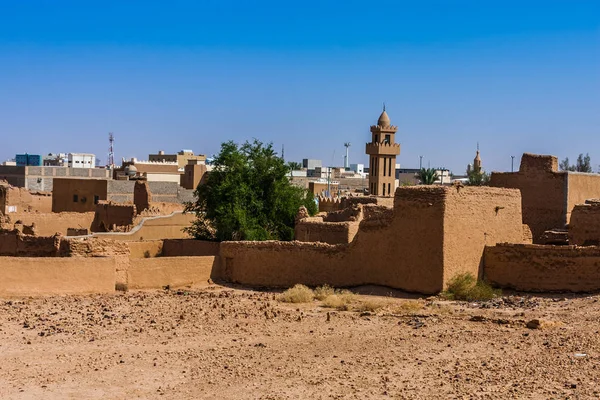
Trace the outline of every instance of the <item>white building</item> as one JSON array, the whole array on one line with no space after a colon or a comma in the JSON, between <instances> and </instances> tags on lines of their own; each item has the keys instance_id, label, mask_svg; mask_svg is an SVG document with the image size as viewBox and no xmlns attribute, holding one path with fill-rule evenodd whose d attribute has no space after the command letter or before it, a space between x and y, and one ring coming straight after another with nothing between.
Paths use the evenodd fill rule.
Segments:
<instances>
[{"instance_id":1,"label":"white building","mask_svg":"<svg viewBox=\"0 0 600 400\"><path fill-rule=\"evenodd\" d=\"M350 170L361 175L364 174L364 164L350 164Z\"/></svg>"},{"instance_id":2,"label":"white building","mask_svg":"<svg viewBox=\"0 0 600 400\"><path fill-rule=\"evenodd\" d=\"M75 168L95 168L96 164L96 158L94 154L84 153L68 153L68 167Z\"/></svg>"}]
</instances>

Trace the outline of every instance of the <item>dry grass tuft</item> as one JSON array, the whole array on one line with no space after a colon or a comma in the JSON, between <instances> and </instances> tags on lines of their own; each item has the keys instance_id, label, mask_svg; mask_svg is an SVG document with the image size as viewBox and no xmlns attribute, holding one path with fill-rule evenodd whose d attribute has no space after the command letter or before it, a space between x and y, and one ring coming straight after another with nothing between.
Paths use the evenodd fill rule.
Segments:
<instances>
[{"instance_id":1,"label":"dry grass tuft","mask_svg":"<svg viewBox=\"0 0 600 400\"><path fill-rule=\"evenodd\" d=\"M314 299L314 295L313 291L309 288L300 284L298 284L293 287L287 290L278 296L277 300L281 302L292 303L305 303L310 302Z\"/></svg>"},{"instance_id":2,"label":"dry grass tuft","mask_svg":"<svg viewBox=\"0 0 600 400\"><path fill-rule=\"evenodd\" d=\"M386 307L390 304L390 301L382 299L369 299L361 302L355 307L356 311L363 312L374 312Z\"/></svg>"},{"instance_id":3,"label":"dry grass tuft","mask_svg":"<svg viewBox=\"0 0 600 400\"><path fill-rule=\"evenodd\" d=\"M335 289L332 287L328 285L324 285L314 289L314 297L318 300L325 300L327 297L335 294Z\"/></svg>"},{"instance_id":4,"label":"dry grass tuft","mask_svg":"<svg viewBox=\"0 0 600 400\"><path fill-rule=\"evenodd\" d=\"M345 290L338 290L333 294L326 297L323 301L323 307L334 308L341 311L347 311L351 309L351 304L355 301L356 295L349 291Z\"/></svg>"},{"instance_id":5,"label":"dry grass tuft","mask_svg":"<svg viewBox=\"0 0 600 400\"><path fill-rule=\"evenodd\" d=\"M451 315L454 313L454 309L449 305L445 304L433 304L431 307L433 312L440 315Z\"/></svg>"},{"instance_id":6,"label":"dry grass tuft","mask_svg":"<svg viewBox=\"0 0 600 400\"><path fill-rule=\"evenodd\" d=\"M424 304L423 303L416 300L408 300L401 303L400 303L398 307L400 311L401 311L405 313L414 313L423 309L424 308Z\"/></svg>"},{"instance_id":7,"label":"dry grass tuft","mask_svg":"<svg viewBox=\"0 0 600 400\"><path fill-rule=\"evenodd\" d=\"M502 294L501 291L493 288L488 284L482 281L478 281L471 273L464 273L454 276L448 284L447 290L442 293L442 296L450 300L481 301L489 300Z\"/></svg>"}]
</instances>

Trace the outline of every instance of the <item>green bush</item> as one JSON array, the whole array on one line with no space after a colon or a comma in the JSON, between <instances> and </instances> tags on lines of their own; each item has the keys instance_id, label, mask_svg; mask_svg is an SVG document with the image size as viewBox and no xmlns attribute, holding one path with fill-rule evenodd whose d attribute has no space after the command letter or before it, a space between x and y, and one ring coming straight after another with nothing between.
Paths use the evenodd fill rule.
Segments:
<instances>
[{"instance_id":1,"label":"green bush","mask_svg":"<svg viewBox=\"0 0 600 400\"><path fill-rule=\"evenodd\" d=\"M470 273L462 273L454 276L449 282L446 290L441 294L446 298L450 300L479 301L489 300L502 294L499 289L495 289L485 282L479 281Z\"/></svg>"}]
</instances>

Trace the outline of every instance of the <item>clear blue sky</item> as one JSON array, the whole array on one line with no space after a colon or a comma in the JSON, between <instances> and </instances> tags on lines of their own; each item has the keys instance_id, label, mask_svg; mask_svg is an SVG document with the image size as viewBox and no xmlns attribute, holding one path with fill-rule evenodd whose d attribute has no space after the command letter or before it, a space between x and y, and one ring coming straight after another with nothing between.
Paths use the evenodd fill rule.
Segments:
<instances>
[{"instance_id":1,"label":"clear blue sky","mask_svg":"<svg viewBox=\"0 0 600 400\"><path fill-rule=\"evenodd\" d=\"M352 142L350 162L366 162L363 145L370 140L369 125L375 123L384 101L393 124L398 125L402 152L398 160L404 167L417 167L420 154L433 166L445 166L460 174L472 159L478 141L486 170L510 170L510 156L528 152L552 154L573 159L581 152L589 152L596 171L600 162L600 1L475 0L403 1L120 1L0 0L0 160L14 157L15 153L93 152L106 162L109 130L116 135L116 157L146 157L160 149L171 152L186 148L213 155L224 140L242 141L254 138L273 142L278 151L284 143L286 159L320 158L327 164L342 164L343 142Z\"/></svg>"}]
</instances>

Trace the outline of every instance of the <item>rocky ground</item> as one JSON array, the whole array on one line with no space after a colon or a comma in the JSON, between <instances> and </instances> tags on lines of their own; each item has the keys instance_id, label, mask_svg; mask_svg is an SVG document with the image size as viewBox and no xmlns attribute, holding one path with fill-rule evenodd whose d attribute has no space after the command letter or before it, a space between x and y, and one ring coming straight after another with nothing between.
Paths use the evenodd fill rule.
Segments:
<instances>
[{"instance_id":1,"label":"rocky ground","mask_svg":"<svg viewBox=\"0 0 600 400\"><path fill-rule=\"evenodd\" d=\"M93 399L169 398L180 399L325 399L406 398L417 399L488 398L583 399L600 397L600 295L569 295L533 296L517 294L482 303L447 302L436 298L413 299L393 292L400 297L356 296L349 312L325 308L320 301L304 304L289 304L276 301L276 294L215 286L200 290L172 290L101 295L0 300L0 399L60 398Z\"/></svg>"}]
</instances>

